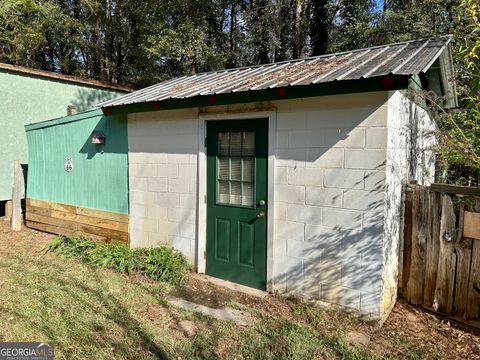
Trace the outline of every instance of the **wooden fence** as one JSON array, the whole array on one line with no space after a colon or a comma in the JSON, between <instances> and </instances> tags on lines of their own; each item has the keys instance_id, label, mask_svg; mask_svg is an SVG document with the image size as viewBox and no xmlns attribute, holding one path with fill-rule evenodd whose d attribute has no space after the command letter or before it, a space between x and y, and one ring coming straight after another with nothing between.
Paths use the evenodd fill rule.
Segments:
<instances>
[{"instance_id":1,"label":"wooden fence","mask_svg":"<svg viewBox=\"0 0 480 360\"><path fill-rule=\"evenodd\" d=\"M412 184L407 186L405 194L405 213L403 255L401 259L401 271L399 285L399 292L409 303L422 306L431 310L465 320L480 320L480 189L439 184L433 184L429 187Z\"/></svg>"}]
</instances>

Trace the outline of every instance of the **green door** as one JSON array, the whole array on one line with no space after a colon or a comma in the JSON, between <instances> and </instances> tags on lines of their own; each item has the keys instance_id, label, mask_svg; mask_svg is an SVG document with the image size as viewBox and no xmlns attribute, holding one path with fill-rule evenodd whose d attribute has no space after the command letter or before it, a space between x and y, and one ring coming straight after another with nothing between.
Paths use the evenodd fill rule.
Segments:
<instances>
[{"instance_id":1,"label":"green door","mask_svg":"<svg viewBox=\"0 0 480 360\"><path fill-rule=\"evenodd\" d=\"M237 283L261 289L266 287L267 203L268 119L263 119L244 120L212 121L207 123L207 232L206 273L210 275Z\"/></svg>"}]
</instances>

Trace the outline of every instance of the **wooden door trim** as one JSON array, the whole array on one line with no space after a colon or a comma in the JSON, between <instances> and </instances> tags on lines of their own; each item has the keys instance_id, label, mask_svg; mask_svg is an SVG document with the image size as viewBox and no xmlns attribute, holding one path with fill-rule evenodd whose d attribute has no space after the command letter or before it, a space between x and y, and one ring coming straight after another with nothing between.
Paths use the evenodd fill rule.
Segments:
<instances>
[{"instance_id":1,"label":"wooden door trim","mask_svg":"<svg viewBox=\"0 0 480 360\"><path fill-rule=\"evenodd\" d=\"M207 209L207 205L205 199L207 192L207 163L205 138L206 134L207 121L230 120L236 120L260 118L264 118L268 119L268 156L267 167L268 181L267 188L269 203L269 210L267 213L267 260L266 279L267 283L266 290L272 292L274 289L274 223L275 212L274 191L274 181L276 132L277 114L276 110L269 111L228 112L224 113L204 114L199 115L198 120L198 160L197 174L198 178L197 205L197 236L195 266L198 273L205 273L206 265L205 253L206 249Z\"/></svg>"}]
</instances>

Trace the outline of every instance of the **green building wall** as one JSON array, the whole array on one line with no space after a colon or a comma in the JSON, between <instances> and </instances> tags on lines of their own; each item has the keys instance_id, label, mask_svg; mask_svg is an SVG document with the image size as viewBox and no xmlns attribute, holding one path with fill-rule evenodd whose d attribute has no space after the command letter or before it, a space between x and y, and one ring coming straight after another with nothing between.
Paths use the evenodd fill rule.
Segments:
<instances>
[{"instance_id":1,"label":"green building wall","mask_svg":"<svg viewBox=\"0 0 480 360\"><path fill-rule=\"evenodd\" d=\"M23 165L28 162L27 140L26 139L24 125L66 115L68 105L75 105L78 111L83 111L98 103L118 96L126 92L119 90L114 90L67 81L60 80L1 69L0 76L0 201L10 199L12 194L12 178L13 160L19 160Z\"/></svg>"},{"instance_id":2,"label":"green building wall","mask_svg":"<svg viewBox=\"0 0 480 360\"><path fill-rule=\"evenodd\" d=\"M93 110L88 112L30 125L25 127L28 141L29 157L29 166L27 186L27 197L34 199L56 202L96 209L128 214L128 157L127 114L118 114L106 117L101 110ZM105 144L91 144L91 136L93 131L101 131L106 137ZM65 171L65 160L68 156L73 159L73 171L69 172Z\"/></svg>"}]
</instances>

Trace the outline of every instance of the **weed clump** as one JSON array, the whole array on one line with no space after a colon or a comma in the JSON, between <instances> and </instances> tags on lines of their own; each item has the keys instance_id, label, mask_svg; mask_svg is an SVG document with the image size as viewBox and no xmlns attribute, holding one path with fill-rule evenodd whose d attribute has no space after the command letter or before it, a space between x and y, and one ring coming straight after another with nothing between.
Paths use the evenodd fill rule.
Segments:
<instances>
[{"instance_id":1,"label":"weed clump","mask_svg":"<svg viewBox=\"0 0 480 360\"><path fill-rule=\"evenodd\" d=\"M126 245L120 244L103 244L94 242L90 240L65 236L59 236L54 238L50 244L46 247L45 252L50 252L55 253L72 258L79 258L82 262L93 265L98 267L111 269L129 274L134 273L139 273L152 279L169 283L175 285L179 285L185 277L190 267L188 261L184 255L170 247L165 245L148 248L131 248Z\"/></svg>"}]
</instances>

